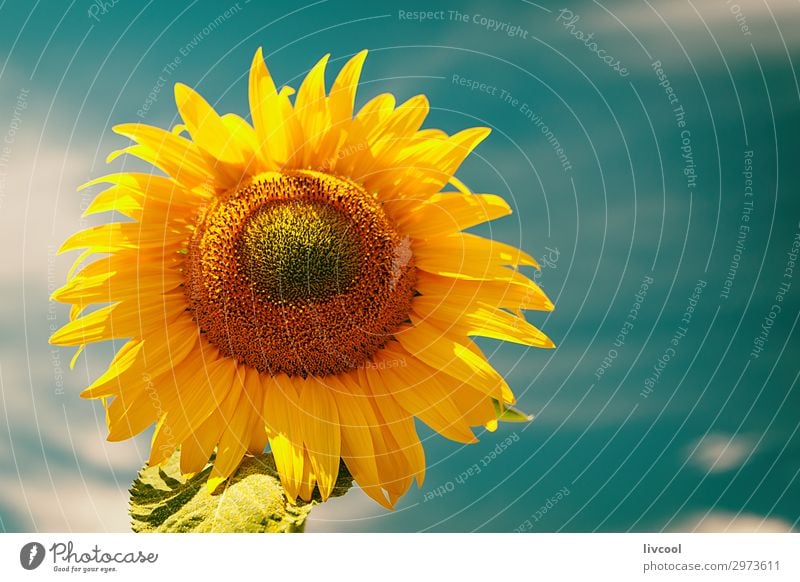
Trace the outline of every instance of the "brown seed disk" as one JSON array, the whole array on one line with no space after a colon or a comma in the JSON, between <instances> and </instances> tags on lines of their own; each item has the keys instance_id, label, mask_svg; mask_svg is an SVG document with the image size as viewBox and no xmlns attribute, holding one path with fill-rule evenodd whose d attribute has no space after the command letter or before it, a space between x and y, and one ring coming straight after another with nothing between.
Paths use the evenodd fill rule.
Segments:
<instances>
[{"instance_id":1,"label":"brown seed disk","mask_svg":"<svg viewBox=\"0 0 800 582\"><path fill-rule=\"evenodd\" d=\"M341 373L364 364L408 318L415 281L415 270L408 240L400 237L376 200L360 186L346 179L310 171L262 174L216 202L205 211L190 242L186 270L186 295L195 320L207 339L225 355L267 374L311 375L320 376Z\"/></svg>"}]
</instances>

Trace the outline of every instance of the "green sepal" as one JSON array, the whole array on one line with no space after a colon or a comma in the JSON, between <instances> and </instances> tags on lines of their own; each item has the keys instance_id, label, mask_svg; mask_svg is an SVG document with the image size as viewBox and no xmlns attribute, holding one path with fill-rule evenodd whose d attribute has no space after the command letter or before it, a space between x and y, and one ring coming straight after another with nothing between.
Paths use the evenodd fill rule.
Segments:
<instances>
[{"instance_id":1,"label":"green sepal","mask_svg":"<svg viewBox=\"0 0 800 582\"><path fill-rule=\"evenodd\" d=\"M533 421L534 416L523 412L507 404L501 404L497 399L492 399L497 420L505 422L514 422L519 423Z\"/></svg>"},{"instance_id":2,"label":"green sepal","mask_svg":"<svg viewBox=\"0 0 800 582\"><path fill-rule=\"evenodd\" d=\"M132 484L130 491L130 512L133 532L177 533L181 532L280 533L302 532L307 518L313 506L322 502L317 489L310 503L299 500L294 505L288 501L281 485L272 455L268 453L257 456L246 456L234 474L211 493L206 484L212 469L211 463L194 476L182 476L179 466L179 453L175 452L162 466L144 467ZM331 496L343 496L352 485L352 478L343 465Z\"/></svg>"}]
</instances>

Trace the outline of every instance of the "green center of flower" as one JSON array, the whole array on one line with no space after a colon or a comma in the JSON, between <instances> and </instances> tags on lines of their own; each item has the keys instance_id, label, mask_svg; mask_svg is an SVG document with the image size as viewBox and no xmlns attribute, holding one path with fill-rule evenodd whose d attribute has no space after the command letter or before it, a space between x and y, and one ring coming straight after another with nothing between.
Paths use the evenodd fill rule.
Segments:
<instances>
[{"instance_id":1,"label":"green center of flower","mask_svg":"<svg viewBox=\"0 0 800 582\"><path fill-rule=\"evenodd\" d=\"M347 291L354 285L360 272L363 255L359 237L351 222L341 211L320 202L290 200L267 203L247 220L240 241L240 265L258 293L275 303L322 300Z\"/></svg>"}]
</instances>

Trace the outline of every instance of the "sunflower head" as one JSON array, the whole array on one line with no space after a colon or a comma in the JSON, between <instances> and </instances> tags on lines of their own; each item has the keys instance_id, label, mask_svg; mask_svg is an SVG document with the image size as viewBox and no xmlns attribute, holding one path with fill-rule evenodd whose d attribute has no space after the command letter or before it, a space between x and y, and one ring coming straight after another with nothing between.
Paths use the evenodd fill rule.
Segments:
<instances>
[{"instance_id":1,"label":"sunflower head","mask_svg":"<svg viewBox=\"0 0 800 582\"><path fill-rule=\"evenodd\" d=\"M354 113L355 94L366 51L346 62L329 91L324 84L326 56L309 73L297 90L275 85L258 50L251 68L249 83L250 121L233 114L221 115L185 84L175 86L176 102L184 123L168 131L140 124L119 125L114 130L136 143L108 156L130 153L152 164L163 174L117 173L90 182L111 185L94 199L87 214L116 210L128 218L79 231L63 244L62 252L83 248L65 284L53 298L71 304L70 321L50 338L54 344L79 346L110 339L126 339L105 373L82 393L106 401L110 441L128 438L155 424L149 464L162 463L179 449L181 471L195 474L214 458L209 484L212 488L232 474L244 456L271 448L287 497L309 499L316 488L324 499L329 497L342 460L363 490L380 504L391 508L415 479L421 485L426 466L414 419L459 442L475 442L473 427L493 428L514 400L512 392L471 338L480 336L540 347L553 347L549 339L524 319L523 309L552 310L553 305L519 266L538 266L531 256L512 246L463 232L470 227L511 213L508 205L498 195L473 193L453 175L470 151L489 134L486 128L472 128L453 135L421 127L428 112L428 100L420 95L398 105L391 94L378 95Z\"/></svg>"}]
</instances>

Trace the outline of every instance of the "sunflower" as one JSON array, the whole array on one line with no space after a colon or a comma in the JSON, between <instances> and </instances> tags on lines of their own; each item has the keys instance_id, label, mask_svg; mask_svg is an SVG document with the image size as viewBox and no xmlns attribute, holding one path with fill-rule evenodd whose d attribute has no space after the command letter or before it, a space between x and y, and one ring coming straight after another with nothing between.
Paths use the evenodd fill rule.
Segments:
<instances>
[{"instance_id":1,"label":"sunflower","mask_svg":"<svg viewBox=\"0 0 800 582\"><path fill-rule=\"evenodd\" d=\"M124 340L107 369L81 396L104 399L110 441L126 440L155 424L148 464L161 464L179 449L181 471L191 475L213 462L208 484L213 489L233 473L245 455L271 449L288 499L309 499L316 488L324 500L331 494L342 460L362 489L383 506L391 508L415 480L421 486L425 472L424 452L415 427L415 417L445 437L461 443L476 442L473 427L493 428L514 400L513 392L471 338L481 336L537 347L552 347L551 340L524 319L524 309L551 310L554 306L519 266L539 267L531 256L512 246L462 231L512 212L500 196L473 193L453 175L467 155L490 133L487 128L470 128L451 136L437 129L420 129L430 108L423 94L397 105L391 93L375 97L354 114L355 95L366 51L357 54L343 66L327 95L324 80L327 56L316 63L297 89L276 86L259 49L248 76L251 123L235 114L219 115L198 93L180 83L174 89L182 124L169 131L141 124L121 124L113 129L136 143L109 155L108 162L130 153L165 173L115 173L82 185L111 185L93 199L86 215L113 211L127 218L84 229L66 240L59 252L83 249L54 299L71 305L70 320L50 338L55 345L84 347L93 341Z\"/></svg>"}]
</instances>

